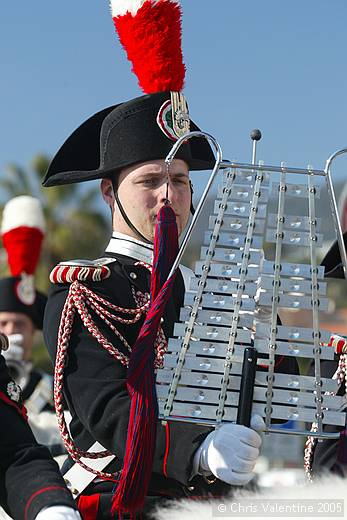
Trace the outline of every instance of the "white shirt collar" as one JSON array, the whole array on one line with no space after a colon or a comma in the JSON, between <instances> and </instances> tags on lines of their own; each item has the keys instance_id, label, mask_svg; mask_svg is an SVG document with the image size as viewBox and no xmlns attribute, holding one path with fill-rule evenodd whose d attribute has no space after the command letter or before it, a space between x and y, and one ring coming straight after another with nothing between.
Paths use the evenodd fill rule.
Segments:
<instances>
[{"instance_id":1,"label":"white shirt collar","mask_svg":"<svg viewBox=\"0 0 347 520\"><path fill-rule=\"evenodd\" d=\"M153 254L153 245L141 241L122 233L117 232L113 231L111 239L105 251L107 253L114 253L129 257L139 261L142 261L147 263L152 264Z\"/></svg>"}]
</instances>

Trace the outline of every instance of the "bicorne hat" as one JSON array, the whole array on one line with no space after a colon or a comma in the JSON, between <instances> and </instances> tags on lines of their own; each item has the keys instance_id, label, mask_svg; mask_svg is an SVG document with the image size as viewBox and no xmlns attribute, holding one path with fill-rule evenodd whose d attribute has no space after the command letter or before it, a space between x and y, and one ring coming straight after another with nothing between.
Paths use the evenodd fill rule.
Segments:
<instances>
[{"instance_id":1,"label":"bicorne hat","mask_svg":"<svg viewBox=\"0 0 347 520\"><path fill-rule=\"evenodd\" d=\"M3 245L7 253L9 269L12 276L7 277L0 280L0 312L13 312L25 314L32 320L36 328L42 329L43 314L46 303L46 296L34 288L34 274L39 260L42 242L44 235L45 223L40 201L30 196L20 196L12 199L5 205L1 229Z\"/></svg>"},{"instance_id":2,"label":"bicorne hat","mask_svg":"<svg viewBox=\"0 0 347 520\"><path fill-rule=\"evenodd\" d=\"M109 107L95 114L81 125L65 142L54 157L44 178L43 185L47 187L99 179L111 176L119 170L130 165L151 160L165 158L174 144L175 139L171 124L172 119L171 92L160 92L141 96L116 106ZM187 144L182 144L175 158L186 160L190 170L201 170L212 169L214 162L214 156L210 147L205 139L192 138ZM190 131L199 130L194 122L190 120Z\"/></svg>"}]
</instances>

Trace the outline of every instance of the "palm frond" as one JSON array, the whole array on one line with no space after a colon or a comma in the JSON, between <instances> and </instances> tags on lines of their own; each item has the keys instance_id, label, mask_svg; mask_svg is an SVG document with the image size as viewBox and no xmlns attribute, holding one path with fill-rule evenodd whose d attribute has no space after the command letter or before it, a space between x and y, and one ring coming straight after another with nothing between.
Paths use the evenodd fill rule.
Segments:
<instances>
[{"instance_id":1,"label":"palm frond","mask_svg":"<svg viewBox=\"0 0 347 520\"><path fill-rule=\"evenodd\" d=\"M19 190L26 194L32 194L32 188L29 175L27 171L23 168L15 164L11 163L7 165L6 170L12 181L18 185Z\"/></svg>"}]
</instances>

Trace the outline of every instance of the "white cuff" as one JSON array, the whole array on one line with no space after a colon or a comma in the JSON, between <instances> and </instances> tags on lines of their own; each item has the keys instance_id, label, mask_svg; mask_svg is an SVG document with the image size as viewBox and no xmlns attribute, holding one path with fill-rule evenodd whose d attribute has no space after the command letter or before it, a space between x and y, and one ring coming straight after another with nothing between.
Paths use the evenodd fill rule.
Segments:
<instances>
[{"instance_id":1,"label":"white cuff","mask_svg":"<svg viewBox=\"0 0 347 520\"><path fill-rule=\"evenodd\" d=\"M70 507L66 506L50 506L42 509L36 517L35 520L81 520L80 514L75 510Z\"/></svg>"}]
</instances>

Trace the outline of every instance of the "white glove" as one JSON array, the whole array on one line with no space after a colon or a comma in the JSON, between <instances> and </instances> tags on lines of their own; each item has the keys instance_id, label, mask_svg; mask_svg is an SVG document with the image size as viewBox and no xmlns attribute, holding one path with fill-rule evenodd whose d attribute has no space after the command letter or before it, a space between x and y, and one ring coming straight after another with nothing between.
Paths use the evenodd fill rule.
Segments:
<instances>
[{"instance_id":1,"label":"white glove","mask_svg":"<svg viewBox=\"0 0 347 520\"><path fill-rule=\"evenodd\" d=\"M258 432L265 430L265 424L262 418L258 415L253 415L251 421L251 428L231 423L222 425L220 428L210 433L197 451L194 458L194 467L198 469L198 473L205 475L213 475L219 479L229 484L236 485L246 485L254 476L253 470L258 457L262 439Z\"/></svg>"},{"instance_id":2,"label":"white glove","mask_svg":"<svg viewBox=\"0 0 347 520\"><path fill-rule=\"evenodd\" d=\"M35 520L81 520L81 516L78 512L70 507L66 506L53 506L42 509L36 517Z\"/></svg>"},{"instance_id":3,"label":"white glove","mask_svg":"<svg viewBox=\"0 0 347 520\"><path fill-rule=\"evenodd\" d=\"M6 354L3 356L6 358L18 361L22 361L23 359L24 352L23 347L23 339L24 341L23 335L19 334L12 334L7 337L8 341L8 347L6 350ZM10 349L10 352L7 351Z\"/></svg>"}]
</instances>

